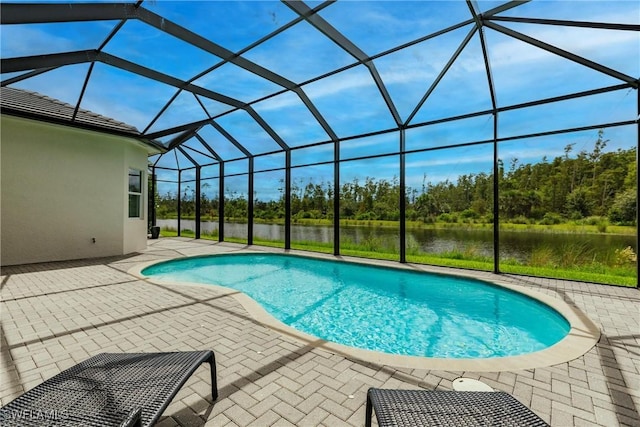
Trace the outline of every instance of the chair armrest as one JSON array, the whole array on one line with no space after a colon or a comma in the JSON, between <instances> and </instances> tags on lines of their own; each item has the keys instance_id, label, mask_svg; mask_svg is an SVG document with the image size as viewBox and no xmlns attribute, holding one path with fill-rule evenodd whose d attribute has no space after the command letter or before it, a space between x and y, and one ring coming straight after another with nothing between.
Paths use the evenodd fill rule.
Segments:
<instances>
[{"instance_id":1,"label":"chair armrest","mask_svg":"<svg viewBox=\"0 0 640 427\"><path fill-rule=\"evenodd\" d=\"M142 427L142 408L138 408L133 410L132 410L122 422L119 427Z\"/></svg>"}]
</instances>

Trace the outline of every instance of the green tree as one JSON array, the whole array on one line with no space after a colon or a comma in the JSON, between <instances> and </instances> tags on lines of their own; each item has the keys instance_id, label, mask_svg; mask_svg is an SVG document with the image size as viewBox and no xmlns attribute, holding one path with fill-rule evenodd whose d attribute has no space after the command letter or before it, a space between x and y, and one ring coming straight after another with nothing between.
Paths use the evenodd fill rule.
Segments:
<instances>
[{"instance_id":1,"label":"green tree","mask_svg":"<svg viewBox=\"0 0 640 427\"><path fill-rule=\"evenodd\" d=\"M618 195L617 195L609 211L609 219L611 222L627 224L636 224L636 214L637 210L636 189L630 189Z\"/></svg>"},{"instance_id":2,"label":"green tree","mask_svg":"<svg viewBox=\"0 0 640 427\"><path fill-rule=\"evenodd\" d=\"M572 218L579 219L591 215L593 202L592 203L592 198L587 189L583 187L578 187L567 196L566 207L567 214Z\"/></svg>"}]
</instances>

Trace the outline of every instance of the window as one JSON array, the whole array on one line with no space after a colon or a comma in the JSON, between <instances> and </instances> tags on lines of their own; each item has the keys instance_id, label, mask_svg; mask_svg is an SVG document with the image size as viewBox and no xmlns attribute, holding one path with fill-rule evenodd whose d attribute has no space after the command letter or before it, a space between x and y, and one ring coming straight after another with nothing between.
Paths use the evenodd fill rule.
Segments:
<instances>
[{"instance_id":1,"label":"window","mask_svg":"<svg viewBox=\"0 0 640 427\"><path fill-rule=\"evenodd\" d=\"M129 218L142 218L142 171L134 169L129 169L128 178L129 185L128 190L128 206Z\"/></svg>"}]
</instances>

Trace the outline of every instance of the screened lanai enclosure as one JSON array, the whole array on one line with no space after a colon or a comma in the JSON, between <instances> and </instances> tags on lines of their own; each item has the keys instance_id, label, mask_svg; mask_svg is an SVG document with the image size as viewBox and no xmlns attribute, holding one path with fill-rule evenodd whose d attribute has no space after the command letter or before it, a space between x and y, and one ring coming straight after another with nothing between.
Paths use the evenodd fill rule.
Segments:
<instances>
[{"instance_id":1,"label":"screened lanai enclosure","mask_svg":"<svg viewBox=\"0 0 640 427\"><path fill-rule=\"evenodd\" d=\"M71 105L67 115L3 108L3 113L115 134L123 131L79 119L78 111L88 110L133 126L136 137L161 147L163 152L149 157L149 227L159 226L165 234L382 259L631 286L637 286L637 152L639 140L640 3L633 1L159 1L117 3L1 3L2 87L39 93Z\"/></svg>"}]
</instances>

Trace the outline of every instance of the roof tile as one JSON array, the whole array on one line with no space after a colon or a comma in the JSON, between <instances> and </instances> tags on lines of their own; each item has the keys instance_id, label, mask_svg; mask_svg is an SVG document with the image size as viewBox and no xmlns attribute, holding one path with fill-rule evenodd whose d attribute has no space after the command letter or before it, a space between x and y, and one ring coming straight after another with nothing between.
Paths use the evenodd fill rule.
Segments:
<instances>
[{"instance_id":1,"label":"roof tile","mask_svg":"<svg viewBox=\"0 0 640 427\"><path fill-rule=\"evenodd\" d=\"M3 109L26 113L60 120L72 121L75 107L69 104L36 92L21 89L6 87L1 87L0 100ZM132 134L137 136L141 135L140 131L135 127L108 117L80 108L77 113L75 119L75 123L87 125L99 128L104 128Z\"/></svg>"}]
</instances>

